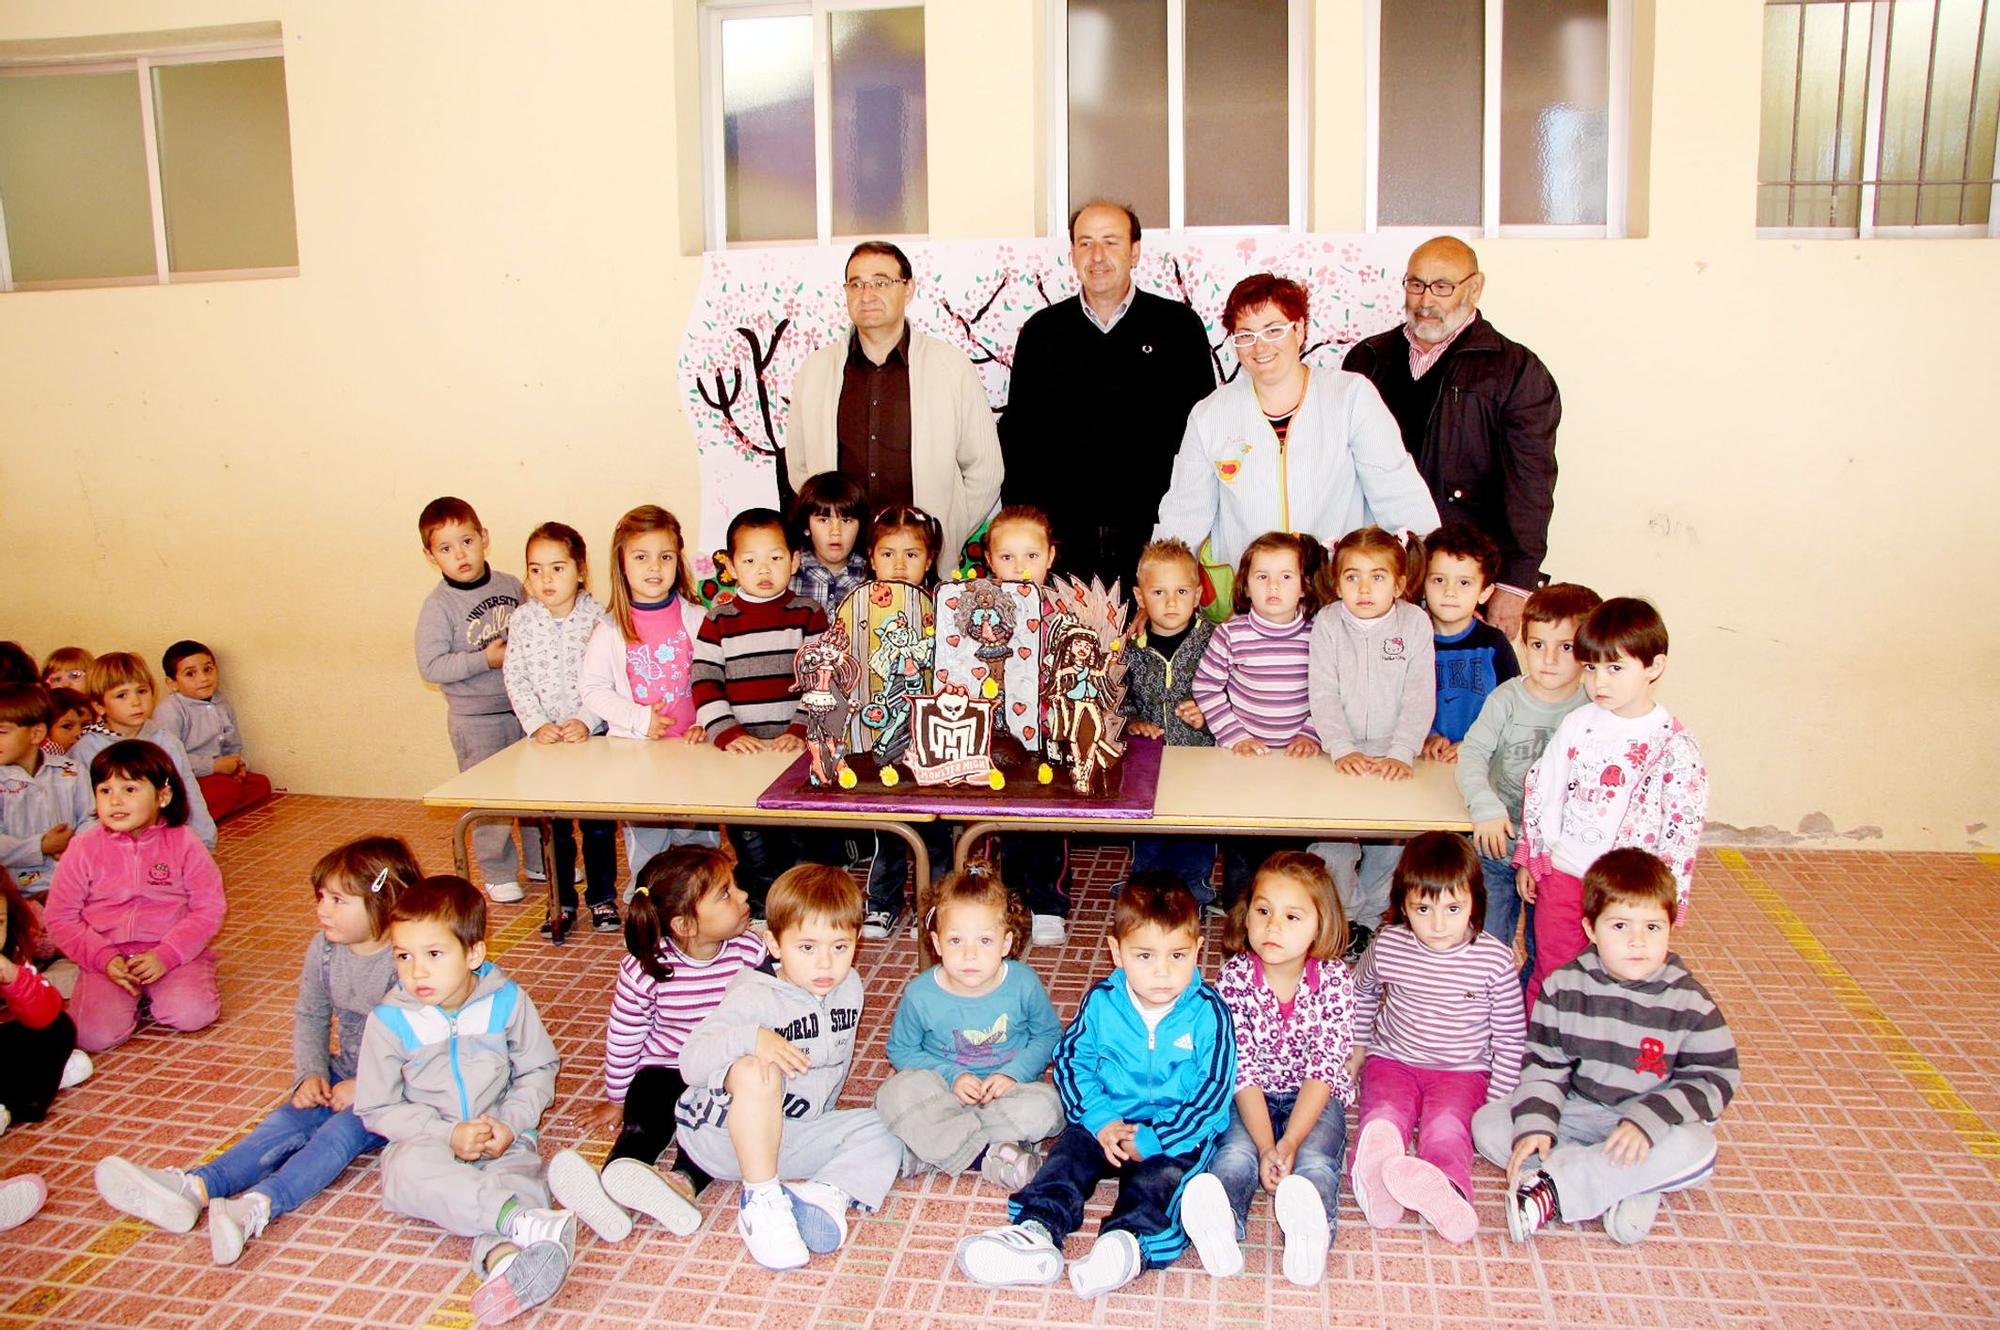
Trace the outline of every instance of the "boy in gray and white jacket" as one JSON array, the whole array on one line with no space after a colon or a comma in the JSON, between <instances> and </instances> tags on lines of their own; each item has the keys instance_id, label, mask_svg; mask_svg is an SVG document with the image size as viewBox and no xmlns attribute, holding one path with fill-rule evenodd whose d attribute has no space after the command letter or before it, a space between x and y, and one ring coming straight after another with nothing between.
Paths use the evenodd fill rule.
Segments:
<instances>
[{"instance_id":1,"label":"boy in gray and white jacket","mask_svg":"<svg viewBox=\"0 0 2000 1330\"><path fill-rule=\"evenodd\" d=\"M905 1149L873 1109L834 1109L852 1061L864 995L852 964L863 914L863 894L845 869L802 863L779 876L766 899L771 967L745 971L731 981L720 1003L689 1035L680 1052L680 1072L689 1085L677 1108L678 1142L688 1158L716 1178L744 1182L738 1229L754 1259L771 1269L799 1268L814 1254L835 1251L846 1238L846 1211L851 1204L873 1211L883 1203L901 1168Z\"/></svg>"}]
</instances>

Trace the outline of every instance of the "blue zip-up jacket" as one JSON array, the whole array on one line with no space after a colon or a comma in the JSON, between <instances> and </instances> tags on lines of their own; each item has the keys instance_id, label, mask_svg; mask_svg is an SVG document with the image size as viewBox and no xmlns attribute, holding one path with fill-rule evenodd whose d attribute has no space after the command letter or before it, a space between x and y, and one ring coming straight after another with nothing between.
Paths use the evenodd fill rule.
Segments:
<instances>
[{"instance_id":1,"label":"blue zip-up jacket","mask_svg":"<svg viewBox=\"0 0 2000 1330\"><path fill-rule=\"evenodd\" d=\"M1093 986L1058 1044L1053 1061L1054 1079L1068 1118L1095 1134L1108 1123L1121 1120L1137 1127L1136 1143L1143 1156L1203 1152L1226 1127L1236 1086L1235 1044L1229 1011L1217 992L1197 976L1149 1036L1120 969Z\"/></svg>"},{"instance_id":2,"label":"blue zip-up jacket","mask_svg":"<svg viewBox=\"0 0 2000 1330\"><path fill-rule=\"evenodd\" d=\"M371 1013L361 1043L354 1108L370 1131L391 1141L426 1140L447 1145L456 1124L487 1114L506 1124L516 1136L533 1142L542 1115L552 1101L558 1067L557 1053L530 998L493 963L481 965L472 996L455 1013L421 1001L396 986Z\"/></svg>"}]
</instances>

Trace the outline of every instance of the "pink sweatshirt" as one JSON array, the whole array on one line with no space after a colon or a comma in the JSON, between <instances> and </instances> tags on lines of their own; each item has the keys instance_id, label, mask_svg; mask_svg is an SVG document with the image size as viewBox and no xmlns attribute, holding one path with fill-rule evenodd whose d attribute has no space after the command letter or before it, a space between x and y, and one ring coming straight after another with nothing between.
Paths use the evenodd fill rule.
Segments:
<instances>
[{"instance_id":1,"label":"pink sweatshirt","mask_svg":"<svg viewBox=\"0 0 2000 1330\"><path fill-rule=\"evenodd\" d=\"M157 823L136 835L111 832L99 823L78 834L60 859L44 912L44 925L62 952L92 972L103 973L113 958L152 950L169 970L202 954L219 930L226 910L220 870L191 830Z\"/></svg>"}]
</instances>

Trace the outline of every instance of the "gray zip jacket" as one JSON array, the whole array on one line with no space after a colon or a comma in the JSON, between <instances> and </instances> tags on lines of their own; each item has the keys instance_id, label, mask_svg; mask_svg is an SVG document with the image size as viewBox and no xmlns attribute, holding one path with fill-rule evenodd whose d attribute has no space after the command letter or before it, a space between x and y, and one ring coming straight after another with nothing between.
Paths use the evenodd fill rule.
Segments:
<instances>
[{"instance_id":1,"label":"gray zip jacket","mask_svg":"<svg viewBox=\"0 0 2000 1330\"><path fill-rule=\"evenodd\" d=\"M722 1088L728 1069L737 1059L755 1053L758 1030L771 1028L807 1055L811 1062L807 1072L786 1079L783 1114L789 1120L815 1118L833 1109L851 1065L863 1002L862 981L851 970L824 1000L764 969L750 969L733 977L717 1007L690 1032L680 1051L680 1071L689 1087L681 1099L676 1120L690 1128L718 1123L726 1117L729 1095Z\"/></svg>"}]
</instances>

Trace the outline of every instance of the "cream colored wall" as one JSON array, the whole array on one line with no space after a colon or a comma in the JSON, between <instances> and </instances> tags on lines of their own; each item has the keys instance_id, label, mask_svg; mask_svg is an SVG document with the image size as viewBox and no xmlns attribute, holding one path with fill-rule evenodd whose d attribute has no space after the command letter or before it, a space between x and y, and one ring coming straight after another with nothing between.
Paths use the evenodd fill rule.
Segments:
<instances>
[{"instance_id":1,"label":"cream colored wall","mask_svg":"<svg viewBox=\"0 0 2000 1330\"><path fill-rule=\"evenodd\" d=\"M64 642L157 651L182 633L215 641L257 759L292 789L413 796L451 770L438 698L414 679L409 628L431 581L412 524L426 498L455 491L477 502L510 569L533 522L561 515L599 543L618 512L641 499L692 507L696 470L671 368L697 280L692 6L603 0L552 24L540 3L274 5L285 30L302 274L297 280L0 296L0 514L11 551L3 630L39 652ZM1481 246L1491 317L1551 363L1567 399L1551 570L1659 600L1675 635L1666 698L1704 741L1721 823L1791 829L1816 812L1840 830L1876 825L1891 846L1991 844L2000 814L1993 773L2000 704L1988 662L1999 642L1986 586L2000 393L1985 305L2000 291L2000 246L1989 241L1775 243L1751 235L1759 83L1759 7L1730 0L1656 6L1648 238L1622 242L1491 241ZM1021 236L1040 218L1040 0L934 0L929 15L933 231L940 236ZM1362 222L1360 0L1320 0L1315 9L1314 226L1342 230ZM272 5L15 0L0 11L0 41L271 19Z\"/></svg>"}]
</instances>

